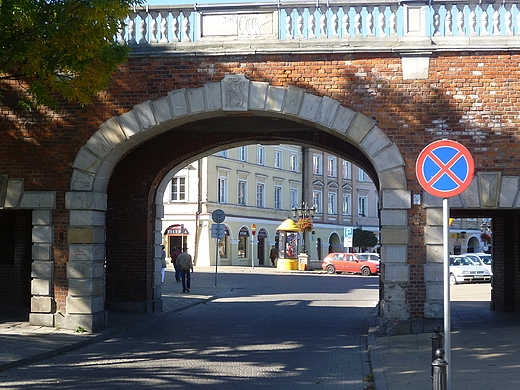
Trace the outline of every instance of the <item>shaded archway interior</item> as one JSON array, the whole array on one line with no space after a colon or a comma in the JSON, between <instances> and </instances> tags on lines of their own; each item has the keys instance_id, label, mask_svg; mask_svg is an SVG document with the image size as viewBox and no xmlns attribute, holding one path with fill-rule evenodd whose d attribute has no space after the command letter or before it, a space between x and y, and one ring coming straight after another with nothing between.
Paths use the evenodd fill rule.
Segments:
<instances>
[{"instance_id":1,"label":"shaded archway interior","mask_svg":"<svg viewBox=\"0 0 520 390\"><path fill-rule=\"evenodd\" d=\"M332 134L304 124L282 119L266 117L255 117L247 114L197 121L177 127L139 145L123 157L115 167L107 190L108 202L106 228L107 288L106 299L107 307L124 310L129 306L140 312L154 312L154 300L161 298L155 296L152 288L153 266L153 229L155 217L155 194L162 179L171 169L188 161L208 155L216 148L226 149L226 145L234 146L260 143L295 144L325 150L346 159L359 166L374 180L375 187L379 188L376 171L369 160L358 148L346 141Z\"/></svg>"}]
</instances>

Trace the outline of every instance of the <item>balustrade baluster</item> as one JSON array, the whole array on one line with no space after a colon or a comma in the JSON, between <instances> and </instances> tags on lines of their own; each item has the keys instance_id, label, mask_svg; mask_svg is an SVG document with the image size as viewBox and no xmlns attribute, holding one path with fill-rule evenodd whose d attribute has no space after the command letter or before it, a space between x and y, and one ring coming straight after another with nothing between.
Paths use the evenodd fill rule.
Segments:
<instances>
[{"instance_id":1,"label":"balustrade baluster","mask_svg":"<svg viewBox=\"0 0 520 390\"><path fill-rule=\"evenodd\" d=\"M378 16L378 36L381 37L388 37L388 36L385 30L386 26L386 19L385 14L386 6L379 5L378 8L379 13Z\"/></svg>"},{"instance_id":2,"label":"balustrade baluster","mask_svg":"<svg viewBox=\"0 0 520 390\"><path fill-rule=\"evenodd\" d=\"M163 43L168 43L168 18L169 12L167 11L162 11L160 12L161 20L161 30L160 35L161 33L161 38L160 42Z\"/></svg>"},{"instance_id":3,"label":"balustrade baluster","mask_svg":"<svg viewBox=\"0 0 520 390\"><path fill-rule=\"evenodd\" d=\"M154 11L153 10L150 14L152 20L151 21L151 32L150 43L158 43L157 35L158 31L157 16L158 18L159 13Z\"/></svg>"},{"instance_id":4,"label":"balustrade baluster","mask_svg":"<svg viewBox=\"0 0 520 390\"><path fill-rule=\"evenodd\" d=\"M431 7L433 7L433 28L434 28L432 36L439 36L441 35L440 28L440 4L435 4Z\"/></svg>"},{"instance_id":5,"label":"balustrade baluster","mask_svg":"<svg viewBox=\"0 0 520 390\"><path fill-rule=\"evenodd\" d=\"M147 30L147 24L146 19L148 15L147 11L138 12L141 19L140 26L140 37L139 44L144 44L148 43L147 38L146 40Z\"/></svg>"},{"instance_id":6,"label":"balustrade baluster","mask_svg":"<svg viewBox=\"0 0 520 390\"><path fill-rule=\"evenodd\" d=\"M512 4L510 4L504 3L505 10L506 10L504 14L505 34L507 36L512 36L513 34L513 27L512 14L511 10Z\"/></svg>"},{"instance_id":7,"label":"balustrade baluster","mask_svg":"<svg viewBox=\"0 0 520 390\"><path fill-rule=\"evenodd\" d=\"M338 30L338 15L339 7L331 7L332 16L331 17L331 37L333 38L337 38L339 37Z\"/></svg>"},{"instance_id":8,"label":"balustrade baluster","mask_svg":"<svg viewBox=\"0 0 520 390\"><path fill-rule=\"evenodd\" d=\"M366 24L367 33L367 37L371 38L374 37L374 16L373 18L374 10L374 6L367 6L366 9L367 9Z\"/></svg>"},{"instance_id":9,"label":"balustrade baluster","mask_svg":"<svg viewBox=\"0 0 520 390\"><path fill-rule=\"evenodd\" d=\"M474 36L478 35L476 29L476 10L477 4L471 4L469 5L470 11L468 18L469 34L470 36Z\"/></svg>"},{"instance_id":10,"label":"balustrade baluster","mask_svg":"<svg viewBox=\"0 0 520 390\"><path fill-rule=\"evenodd\" d=\"M309 13L308 22L308 39L312 39L316 38L315 31L315 17L316 7L309 7L308 9Z\"/></svg>"},{"instance_id":11,"label":"balustrade baluster","mask_svg":"<svg viewBox=\"0 0 520 390\"><path fill-rule=\"evenodd\" d=\"M459 36L463 36L465 35L464 26L465 28L464 19L464 9L465 5L463 4L457 4L457 30L458 28L457 35Z\"/></svg>"},{"instance_id":12,"label":"balustrade baluster","mask_svg":"<svg viewBox=\"0 0 520 390\"><path fill-rule=\"evenodd\" d=\"M304 8L300 7L296 8L298 16L297 17L297 34L296 38L301 39L305 38L304 37L303 31L304 23L304 19L303 15L304 11Z\"/></svg>"},{"instance_id":13,"label":"balustrade baluster","mask_svg":"<svg viewBox=\"0 0 520 390\"><path fill-rule=\"evenodd\" d=\"M354 19L354 23L355 37L362 37L363 35L361 30L362 22L361 12L362 10L362 6L355 6L354 8L356 13Z\"/></svg>"},{"instance_id":14,"label":"balustrade baluster","mask_svg":"<svg viewBox=\"0 0 520 390\"><path fill-rule=\"evenodd\" d=\"M391 13L390 18L390 36L393 37L399 36L398 35L397 29L398 25L397 19L398 21L397 15L398 5L394 4L390 6Z\"/></svg>"},{"instance_id":15,"label":"balustrade baluster","mask_svg":"<svg viewBox=\"0 0 520 390\"><path fill-rule=\"evenodd\" d=\"M189 34L190 34L190 19L191 11L182 11L183 19L183 31L182 42L187 42L191 41Z\"/></svg>"},{"instance_id":16,"label":"balustrade baluster","mask_svg":"<svg viewBox=\"0 0 520 390\"><path fill-rule=\"evenodd\" d=\"M125 26L121 23L119 28L118 29L118 34L117 32L118 38L118 44L123 46L126 45L125 34Z\"/></svg>"},{"instance_id":17,"label":"balustrade baluster","mask_svg":"<svg viewBox=\"0 0 520 390\"><path fill-rule=\"evenodd\" d=\"M446 6L445 26L445 36L453 36L453 32L452 27L453 27L452 18L452 8L449 4L448 6Z\"/></svg>"},{"instance_id":18,"label":"balustrade baluster","mask_svg":"<svg viewBox=\"0 0 520 390\"><path fill-rule=\"evenodd\" d=\"M178 42L180 41L179 36L179 25L180 11L173 11L172 14L172 24L171 29L172 33L172 37L171 41L174 42Z\"/></svg>"},{"instance_id":19,"label":"balustrade baluster","mask_svg":"<svg viewBox=\"0 0 520 390\"><path fill-rule=\"evenodd\" d=\"M129 32L129 36L128 43L131 44L136 44L136 31L135 20L138 14L134 13L130 13L129 16L129 22L128 26Z\"/></svg>"},{"instance_id":20,"label":"balustrade baluster","mask_svg":"<svg viewBox=\"0 0 520 390\"><path fill-rule=\"evenodd\" d=\"M481 23L481 36L488 36L490 35L489 30L489 21L488 12L489 4L488 4L483 7L482 6Z\"/></svg>"},{"instance_id":21,"label":"balustrade baluster","mask_svg":"<svg viewBox=\"0 0 520 390\"><path fill-rule=\"evenodd\" d=\"M493 35L498 36L496 35L501 35L500 26L500 15L499 11L500 7L500 4L493 4L491 5L493 9L494 10L492 19L493 21Z\"/></svg>"},{"instance_id":22,"label":"balustrade baluster","mask_svg":"<svg viewBox=\"0 0 520 390\"><path fill-rule=\"evenodd\" d=\"M286 9L286 14L285 31L285 39L293 39L293 37L292 33L293 27L292 18L293 10L289 9Z\"/></svg>"},{"instance_id":23,"label":"balustrade baluster","mask_svg":"<svg viewBox=\"0 0 520 390\"><path fill-rule=\"evenodd\" d=\"M349 33L350 25L350 20L349 13L350 7L348 6L344 6L343 8L342 27L342 38L346 38L350 37L350 31Z\"/></svg>"},{"instance_id":24,"label":"balustrade baluster","mask_svg":"<svg viewBox=\"0 0 520 390\"><path fill-rule=\"evenodd\" d=\"M516 35L520 35L518 31L520 30L518 30L520 26L520 12L517 13L516 22L516 28L515 26Z\"/></svg>"},{"instance_id":25,"label":"balustrade baluster","mask_svg":"<svg viewBox=\"0 0 520 390\"><path fill-rule=\"evenodd\" d=\"M318 8L318 11L320 15L320 38L327 38L327 10L324 12L321 11L321 8Z\"/></svg>"}]
</instances>

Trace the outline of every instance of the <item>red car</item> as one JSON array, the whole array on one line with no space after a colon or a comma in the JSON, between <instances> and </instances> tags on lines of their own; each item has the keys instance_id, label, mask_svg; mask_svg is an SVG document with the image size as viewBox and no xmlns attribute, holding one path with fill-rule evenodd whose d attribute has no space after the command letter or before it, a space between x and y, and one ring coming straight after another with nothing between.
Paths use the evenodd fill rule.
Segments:
<instances>
[{"instance_id":1,"label":"red car","mask_svg":"<svg viewBox=\"0 0 520 390\"><path fill-rule=\"evenodd\" d=\"M369 276L372 274L379 274L379 261L375 260L364 260L355 253L329 253L322 262L322 269L326 270L329 274L345 272L360 273L365 276Z\"/></svg>"}]
</instances>

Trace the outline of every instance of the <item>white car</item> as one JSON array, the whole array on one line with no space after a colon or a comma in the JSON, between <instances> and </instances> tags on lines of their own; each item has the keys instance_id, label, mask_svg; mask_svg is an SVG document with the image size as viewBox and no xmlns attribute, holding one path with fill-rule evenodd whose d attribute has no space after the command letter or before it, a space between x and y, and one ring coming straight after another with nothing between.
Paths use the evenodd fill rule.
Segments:
<instances>
[{"instance_id":1,"label":"white car","mask_svg":"<svg viewBox=\"0 0 520 390\"><path fill-rule=\"evenodd\" d=\"M452 255L450 258L450 277L449 281L451 285L462 283L483 282L491 282L491 274L489 270L484 267L475 264L469 257L462 255Z\"/></svg>"},{"instance_id":2,"label":"white car","mask_svg":"<svg viewBox=\"0 0 520 390\"><path fill-rule=\"evenodd\" d=\"M461 256L465 256L470 258L472 261L478 265L482 266L489 270L490 273L493 274L492 269L492 257L490 254L484 253L466 253L461 255Z\"/></svg>"}]
</instances>

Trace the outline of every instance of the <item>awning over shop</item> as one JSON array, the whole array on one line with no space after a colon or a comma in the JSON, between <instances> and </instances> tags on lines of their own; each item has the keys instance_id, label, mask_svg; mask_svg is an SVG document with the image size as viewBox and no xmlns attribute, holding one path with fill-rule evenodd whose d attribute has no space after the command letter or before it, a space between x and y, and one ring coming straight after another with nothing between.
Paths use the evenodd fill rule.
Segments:
<instances>
[{"instance_id":1,"label":"awning over shop","mask_svg":"<svg viewBox=\"0 0 520 390\"><path fill-rule=\"evenodd\" d=\"M179 224L175 224L170 226L165 230L164 235L173 236L183 236L190 235L188 231L184 226Z\"/></svg>"}]
</instances>

